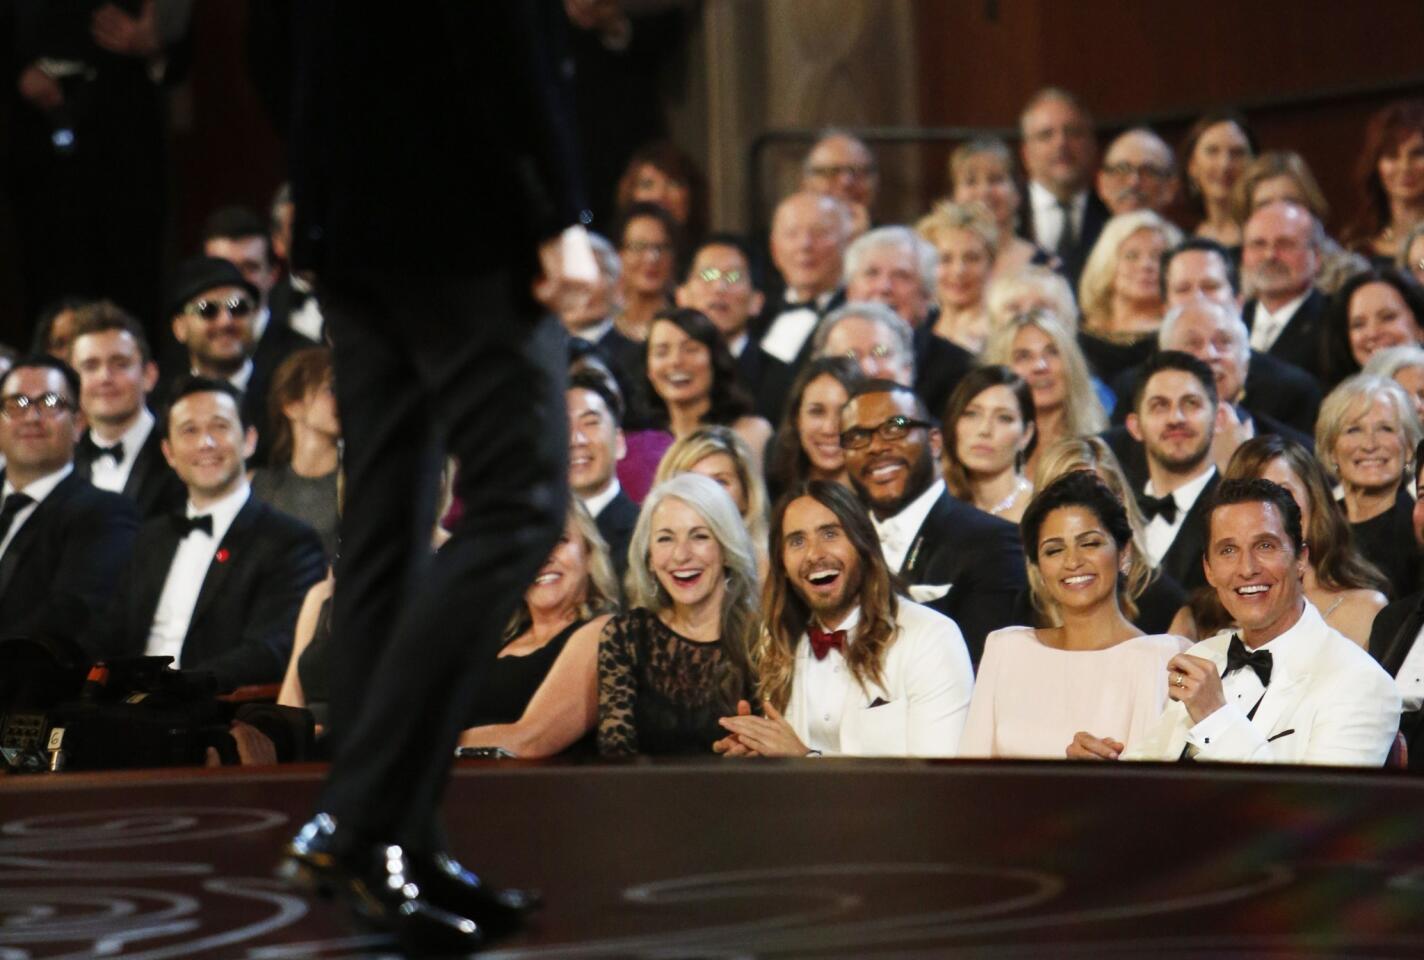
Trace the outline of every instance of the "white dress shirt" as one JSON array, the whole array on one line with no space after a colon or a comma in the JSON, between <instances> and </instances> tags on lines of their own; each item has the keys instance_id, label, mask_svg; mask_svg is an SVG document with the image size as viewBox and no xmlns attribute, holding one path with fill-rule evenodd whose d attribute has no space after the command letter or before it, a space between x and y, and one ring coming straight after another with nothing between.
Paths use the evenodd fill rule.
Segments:
<instances>
[{"instance_id":1,"label":"white dress shirt","mask_svg":"<svg viewBox=\"0 0 1424 960\"><path fill-rule=\"evenodd\" d=\"M1144 547L1153 566L1159 565L1175 540L1186 517L1216 471L1215 466L1208 463L1207 468L1195 478L1174 490L1171 495L1177 507L1176 519L1170 524L1159 514L1153 517L1146 526ZM1150 478L1143 490L1148 496L1157 496Z\"/></svg>"},{"instance_id":2,"label":"white dress shirt","mask_svg":"<svg viewBox=\"0 0 1424 960\"><path fill-rule=\"evenodd\" d=\"M797 666L805 666L799 676L795 676L793 682L803 684L806 706L806 744L810 749L826 753L839 752L841 747L841 726L847 694L854 681L840 649L831 649L823 660L817 660L813 653L797 661ZM857 606L836 629L846 631L846 650L850 645L861 618L860 610ZM809 645L809 638L804 634L798 645Z\"/></svg>"},{"instance_id":3,"label":"white dress shirt","mask_svg":"<svg viewBox=\"0 0 1424 960\"><path fill-rule=\"evenodd\" d=\"M1269 311L1262 300L1257 300L1251 328L1250 347L1259 352L1268 352L1274 344L1298 309L1309 296L1310 291L1308 288L1301 296L1289 302L1274 312Z\"/></svg>"},{"instance_id":4,"label":"white dress shirt","mask_svg":"<svg viewBox=\"0 0 1424 960\"><path fill-rule=\"evenodd\" d=\"M589 498L580 498L584 506L592 517L596 519L612 500L616 498L621 491L621 485L615 473L611 479L609 485L601 492Z\"/></svg>"},{"instance_id":5,"label":"white dress shirt","mask_svg":"<svg viewBox=\"0 0 1424 960\"><path fill-rule=\"evenodd\" d=\"M122 493L133 468L138 453L146 442L155 424L155 417L146 407L140 406L138 419L115 442L122 444L123 460L117 464L112 457L106 456L97 457L90 466L90 481L98 488L117 493ZM96 444L101 442L91 430L91 437ZM111 442L102 442L103 446L113 446Z\"/></svg>"},{"instance_id":6,"label":"white dress shirt","mask_svg":"<svg viewBox=\"0 0 1424 960\"><path fill-rule=\"evenodd\" d=\"M176 666L181 666L182 649L201 589L219 546L236 517L249 498L251 489L244 479L231 494L201 510L189 502L186 511L188 517L211 515L213 526L212 536L200 531L193 531L180 541L165 579L156 608L145 651L148 656L172 656Z\"/></svg>"},{"instance_id":7,"label":"white dress shirt","mask_svg":"<svg viewBox=\"0 0 1424 960\"><path fill-rule=\"evenodd\" d=\"M572 335L591 344L595 345L615 327L614 318L610 316L580 330Z\"/></svg>"},{"instance_id":8,"label":"white dress shirt","mask_svg":"<svg viewBox=\"0 0 1424 960\"><path fill-rule=\"evenodd\" d=\"M900 572L905 563L916 536L933 506L946 489L943 479L938 479L924 492L895 515L882 521L871 515L871 519L881 544L887 565L893 571Z\"/></svg>"},{"instance_id":9,"label":"white dress shirt","mask_svg":"<svg viewBox=\"0 0 1424 960\"><path fill-rule=\"evenodd\" d=\"M1033 213L1033 225L1036 243L1042 250L1053 251L1057 249L1064 226L1063 210L1057 197L1045 187L1035 181L1029 181L1029 195ZM1069 203L1074 238L1081 238L1088 197L1087 191L1083 190L1076 194Z\"/></svg>"},{"instance_id":10,"label":"white dress shirt","mask_svg":"<svg viewBox=\"0 0 1424 960\"><path fill-rule=\"evenodd\" d=\"M1424 709L1424 641L1424 629L1421 629L1398 671L1395 679L1403 701L1403 712L1414 712Z\"/></svg>"},{"instance_id":11,"label":"white dress shirt","mask_svg":"<svg viewBox=\"0 0 1424 960\"><path fill-rule=\"evenodd\" d=\"M249 357L238 371L226 379L236 389L245 394L253 374L254 366L252 361ZM191 369L190 373L195 376L207 376L196 369Z\"/></svg>"},{"instance_id":12,"label":"white dress shirt","mask_svg":"<svg viewBox=\"0 0 1424 960\"><path fill-rule=\"evenodd\" d=\"M314 293L310 285L295 275L289 278L291 286L294 290L307 295L305 302L298 308L290 312L288 319L288 326L317 343L321 343L324 323L318 296Z\"/></svg>"},{"instance_id":13,"label":"white dress shirt","mask_svg":"<svg viewBox=\"0 0 1424 960\"><path fill-rule=\"evenodd\" d=\"M837 290L828 291L809 301L802 300L789 288L784 296L788 307L774 318L760 342L761 348L767 353L786 364L792 364L814 332L821 318L821 312L835 295Z\"/></svg>"},{"instance_id":14,"label":"white dress shirt","mask_svg":"<svg viewBox=\"0 0 1424 960\"><path fill-rule=\"evenodd\" d=\"M24 524L59 483L63 481L73 470L72 462L58 470L33 481L21 490L17 490L11 482L8 475L0 491L0 506L12 493L21 492L32 498L33 502L16 513L4 538L0 543L0 557L3 557L6 550Z\"/></svg>"}]
</instances>

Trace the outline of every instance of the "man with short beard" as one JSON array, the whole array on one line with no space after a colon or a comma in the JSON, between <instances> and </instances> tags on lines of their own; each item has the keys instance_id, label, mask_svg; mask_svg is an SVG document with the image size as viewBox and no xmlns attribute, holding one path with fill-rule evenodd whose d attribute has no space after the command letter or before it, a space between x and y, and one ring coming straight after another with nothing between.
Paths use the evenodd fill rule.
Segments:
<instances>
[{"instance_id":1,"label":"man with short beard","mask_svg":"<svg viewBox=\"0 0 1424 960\"><path fill-rule=\"evenodd\" d=\"M737 716L720 721L731 735L713 746L725 755L806 756L837 754L864 756L955 756L973 688L973 672L961 632L952 620L896 594L873 527L860 504L842 484L812 480L782 498L774 512L770 542L770 594L758 657L763 717L752 716L744 701Z\"/></svg>"},{"instance_id":2,"label":"man with short beard","mask_svg":"<svg viewBox=\"0 0 1424 960\"><path fill-rule=\"evenodd\" d=\"M841 440L850 482L868 510L888 567L909 584L909 597L950 617L959 625L973 660L977 662L988 632L1012 624L1015 599L1025 584L1024 559L1016 527L950 496L941 477L942 435L911 388L890 380L866 380L854 391L841 416Z\"/></svg>"},{"instance_id":3,"label":"man with short beard","mask_svg":"<svg viewBox=\"0 0 1424 960\"><path fill-rule=\"evenodd\" d=\"M1211 458L1212 441L1219 422L1218 396L1214 374L1206 364L1185 352L1161 351L1146 363L1126 424L1130 435L1146 447L1148 481L1137 496L1147 522L1144 545L1149 561L1174 577L1185 589L1192 590L1205 582L1200 560L1205 537L1204 500L1220 480Z\"/></svg>"},{"instance_id":4,"label":"man with short beard","mask_svg":"<svg viewBox=\"0 0 1424 960\"><path fill-rule=\"evenodd\" d=\"M1323 380L1323 359L1320 353L1320 338L1328 300L1313 286L1321 267L1321 247L1324 241L1323 227L1308 209L1289 200L1277 200L1257 208L1243 227L1242 271L1243 284L1252 297L1243 304L1243 318L1251 332L1251 347L1297 366Z\"/></svg>"},{"instance_id":5,"label":"man with short beard","mask_svg":"<svg viewBox=\"0 0 1424 960\"><path fill-rule=\"evenodd\" d=\"M1109 146L1097 175L1097 191L1113 216L1144 209L1164 214L1175 198L1179 184L1174 155L1170 147L1149 127L1136 127L1123 132Z\"/></svg>"}]
</instances>

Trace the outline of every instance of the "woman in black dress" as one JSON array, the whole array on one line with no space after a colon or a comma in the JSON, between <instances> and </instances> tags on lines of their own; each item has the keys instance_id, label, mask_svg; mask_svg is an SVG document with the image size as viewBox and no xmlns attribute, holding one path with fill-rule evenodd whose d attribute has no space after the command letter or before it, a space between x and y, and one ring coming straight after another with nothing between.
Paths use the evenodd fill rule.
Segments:
<instances>
[{"instance_id":1,"label":"woman in black dress","mask_svg":"<svg viewBox=\"0 0 1424 960\"><path fill-rule=\"evenodd\" d=\"M1406 485L1413 479L1413 454L1423 432L1410 395L1392 379L1363 373L1347 378L1326 397L1317 420L1316 453L1328 471L1338 478L1344 493L1342 504L1360 552L1389 578L1389 599L1399 599L1419 589L1420 561L1412 530L1413 500Z\"/></svg>"}]
</instances>

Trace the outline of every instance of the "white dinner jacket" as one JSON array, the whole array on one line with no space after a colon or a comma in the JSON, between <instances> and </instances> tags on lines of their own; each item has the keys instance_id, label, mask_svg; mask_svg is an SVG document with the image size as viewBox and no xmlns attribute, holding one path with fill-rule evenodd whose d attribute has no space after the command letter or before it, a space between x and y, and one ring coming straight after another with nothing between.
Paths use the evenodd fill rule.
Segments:
<instances>
[{"instance_id":1,"label":"white dinner jacket","mask_svg":"<svg viewBox=\"0 0 1424 960\"><path fill-rule=\"evenodd\" d=\"M852 680L847 691L840 728L840 755L865 756L949 757L956 755L972 695L973 669L962 634L953 620L903 597L898 598L897 633L884 655L881 685L869 681L864 689ZM808 740L807 706L802 679L812 654L808 638L803 634L796 647L792 687L785 716L803 742Z\"/></svg>"},{"instance_id":2,"label":"white dinner jacket","mask_svg":"<svg viewBox=\"0 0 1424 960\"><path fill-rule=\"evenodd\" d=\"M1346 766L1383 766L1398 731L1401 702L1394 680L1360 647L1326 624L1315 607L1305 600L1301 619L1269 645L1273 659L1271 679L1251 720L1238 706L1229 703L1219 709L1231 712L1230 722L1205 744L1198 744L1197 761L1315 764ZM1125 755L1125 759L1174 760L1181 758L1193 722L1182 703L1173 700L1137 745ZM1233 631L1226 631L1192 646L1186 654L1211 660L1221 672Z\"/></svg>"}]
</instances>

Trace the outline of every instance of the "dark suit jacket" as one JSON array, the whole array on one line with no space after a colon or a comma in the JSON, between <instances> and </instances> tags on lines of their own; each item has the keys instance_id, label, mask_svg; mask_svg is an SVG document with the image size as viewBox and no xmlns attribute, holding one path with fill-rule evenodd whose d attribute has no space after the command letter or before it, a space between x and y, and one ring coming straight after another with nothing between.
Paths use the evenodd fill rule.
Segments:
<instances>
[{"instance_id":1,"label":"dark suit jacket","mask_svg":"<svg viewBox=\"0 0 1424 960\"><path fill-rule=\"evenodd\" d=\"M946 492L935 502L915 538L900 573L908 585L951 585L947 593L924 603L951 618L959 625L974 663L978 663L988 632L1013 624L1015 598L1026 585L1025 562L1017 527L960 501Z\"/></svg>"},{"instance_id":2,"label":"dark suit jacket","mask_svg":"<svg viewBox=\"0 0 1424 960\"><path fill-rule=\"evenodd\" d=\"M134 504L120 495L96 489L86 480L72 472L44 499L17 532L0 560L0 637L23 636L55 638L77 643L93 618L100 615L133 548L139 518Z\"/></svg>"},{"instance_id":3,"label":"dark suit jacket","mask_svg":"<svg viewBox=\"0 0 1424 960\"><path fill-rule=\"evenodd\" d=\"M296 618L307 590L324 576L325 557L319 537L310 527L254 498L248 498L218 547L222 559L215 557L204 579L182 649L182 666L214 672L222 689L281 681L290 655ZM132 561L125 570L108 611L86 638L86 645L96 658L143 655L166 578L180 541L168 515L147 520L139 532Z\"/></svg>"},{"instance_id":4,"label":"dark suit jacket","mask_svg":"<svg viewBox=\"0 0 1424 960\"><path fill-rule=\"evenodd\" d=\"M1160 568L1175 579L1188 592L1205 585L1202 558L1207 538L1206 521L1206 504L1211 494L1220 482L1220 473L1215 473L1211 478L1187 514L1166 554L1162 558Z\"/></svg>"},{"instance_id":5,"label":"dark suit jacket","mask_svg":"<svg viewBox=\"0 0 1424 960\"><path fill-rule=\"evenodd\" d=\"M157 423L138 452L125 451L134 461L121 494L136 504L141 519L182 509L186 501L187 491L181 480L168 464L162 454L159 427ZM75 472L87 480L91 478L92 458L82 443L76 449L74 465ZM87 429L84 436L89 437L91 433Z\"/></svg>"},{"instance_id":6,"label":"dark suit jacket","mask_svg":"<svg viewBox=\"0 0 1424 960\"><path fill-rule=\"evenodd\" d=\"M1290 438L1298 439L1297 434L1312 436L1322 396L1320 384L1311 374L1270 354L1251 350L1242 404L1255 418L1263 418L1270 424L1279 423L1291 428ZM1141 366L1137 365L1122 372L1109 384L1117 399L1111 418L1114 424L1122 424L1131 410L1132 395L1141 378Z\"/></svg>"},{"instance_id":7,"label":"dark suit jacket","mask_svg":"<svg viewBox=\"0 0 1424 960\"><path fill-rule=\"evenodd\" d=\"M1268 353L1309 373L1323 384L1325 379L1321 350L1328 300L1319 290L1312 289L1280 334ZM1242 305L1242 316L1249 329L1253 327L1257 302L1253 298Z\"/></svg>"},{"instance_id":8,"label":"dark suit jacket","mask_svg":"<svg viewBox=\"0 0 1424 960\"><path fill-rule=\"evenodd\" d=\"M1087 190L1088 198L1076 243L1061 263L1061 271L1069 281L1076 295L1082 269L1105 224L1111 217L1111 213L1090 184ZM1037 243L1033 222L1033 206L1028 200L1029 191L1026 183L1021 191L1025 200L1021 209L1020 236L1032 243Z\"/></svg>"},{"instance_id":9,"label":"dark suit jacket","mask_svg":"<svg viewBox=\"0 0 1424 960\"><path fill-rule=\"evenodd\" d=\"M741 364L743 369L756 369L757 382L743 385L755 399L755 412L773 424L780 423L793 381L800 370L811 357L815 328L807 337L794 360L789 364L761 348L760 340L782 312L808 306L815 310L819 320L846 303L845 290L841 287L828 299L823 307L816 308L813 304L793 304L779 303L775 312L765 312L768 321L757 329L746 349L758 351L756 360L749 358Z\"/></svg>"},{"instance_id":10,"label":"dark suit jacket","mask_svg":"<svg viewBox=\"0 0 1424 960\"><path fill-rule=\"evenodd\" d=\"M973 354L956 344L932 333L934 318L930 317L915 330L916 376L915 389L933 418L938 420L943 417L949 397L962 378L973 369L978 361Z\"/></svg>"},{"instance_id":11,"label":"dark suit jacket","mask_svg":"<svg viewBox=\"0 0 1424 960\"><path fill-rule=\"evenodd\" d=\"M617 496L605 506L595 519L599 531L607 544L612 562L621 587L629 565L628 550L631 537L639 516L639 507L621 489Z\"/></svg>"},{"instance_id":12,"label":"dark suit jacket","mask_svg":"<svg viewBox=\"0 0 1424 960\"><path fill-rule=\"evenodd\" d=\"M1386 605L1377 615L1371 628L1368 649L1390 675L1396 679L1424 624L1424 592L1418 592ZM1403 713L1400 729L1408 744L1409 770L1424 770L1424 712Z\"/></svg>"}]
</instances>

